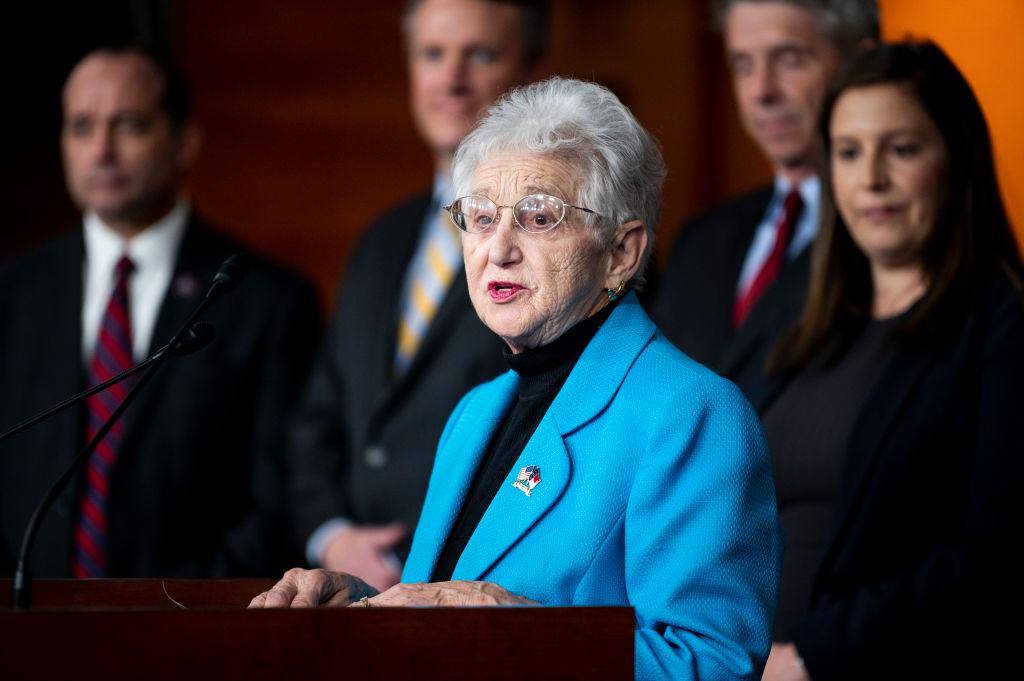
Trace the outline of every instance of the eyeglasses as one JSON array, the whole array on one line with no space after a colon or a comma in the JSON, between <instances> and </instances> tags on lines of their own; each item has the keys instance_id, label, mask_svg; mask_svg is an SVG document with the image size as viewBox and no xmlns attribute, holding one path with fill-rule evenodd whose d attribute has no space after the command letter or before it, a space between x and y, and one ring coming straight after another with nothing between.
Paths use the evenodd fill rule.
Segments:
<instances>
[{"instance_id":1,"label":"eyeglasses","mask_svg":"<svg viewBox=\"0 0 1024 681\"><path fill-rule=\"evenodd\" d=\"M595 215L600 215L593 210L568 204L556 197L544 194L533 194L521 198L511 205L498 205L486 197L475 195L460 197L444 208L449 214L452 221L459 229L468 233L483 233L499 222L502 208L512 208L512 213L515 224L528 233L535 234L545 233L553 229L565 219L566 208L574 208Z\"/></svg>"}]
</instances>

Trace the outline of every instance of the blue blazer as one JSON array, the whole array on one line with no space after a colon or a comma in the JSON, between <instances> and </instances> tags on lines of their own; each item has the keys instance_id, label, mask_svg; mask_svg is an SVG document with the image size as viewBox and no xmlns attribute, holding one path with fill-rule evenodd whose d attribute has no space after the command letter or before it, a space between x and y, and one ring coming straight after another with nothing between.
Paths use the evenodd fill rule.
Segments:
<instances>
[{"instance_id":1,"label":"blue blazer","mask_svg":"<svg viewBox=\"0 0 1024 681\"><path fill-rule=\"evenodd\" d=\"M476 528L454 570L453 579L490 581L545 605L621 605L635 607L635 670L637 678L708 679L759 678L770 646L782 547L768 453L759 420L739 390L672 347L644 312L633 293L624 298L588 345ZM488 444L517 397L518 376L511 371L469 392L455 409L442 434L424 506L402 581L428 581ZM528 496L514 485L522 467L538 466L540 479Z\"/></svg>"}]
</instances>

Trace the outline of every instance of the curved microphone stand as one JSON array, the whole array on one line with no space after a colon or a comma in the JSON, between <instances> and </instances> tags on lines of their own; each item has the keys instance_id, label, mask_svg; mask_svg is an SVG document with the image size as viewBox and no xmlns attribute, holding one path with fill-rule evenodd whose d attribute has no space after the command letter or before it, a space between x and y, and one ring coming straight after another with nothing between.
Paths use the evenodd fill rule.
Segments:
<instances>
[{"instance_id":1,"label":"curved microphone stand","mask_svg":"<svg viewBox=\"0 0 1024 681\"><path fill-rule=\"evenodd\" d=\"M90 442L86 445L52 486L34 512L25 531L12 584L11 605L12 609L27 609L31 607L31 574L27 564L40 522L57 497L88 459L92 452L155 372L171 357L190 353L200 349L212 341L214 334L212 324L195 324L196 319L221 295L238 285L248 271L248 260L238 253L229 257L222 265L204 299L167 345L137 367L128 370L99 386L62 403L18 426L2 437L8 437L85 398L142 370L146 371Z\"/></svg>"}]
</instances>

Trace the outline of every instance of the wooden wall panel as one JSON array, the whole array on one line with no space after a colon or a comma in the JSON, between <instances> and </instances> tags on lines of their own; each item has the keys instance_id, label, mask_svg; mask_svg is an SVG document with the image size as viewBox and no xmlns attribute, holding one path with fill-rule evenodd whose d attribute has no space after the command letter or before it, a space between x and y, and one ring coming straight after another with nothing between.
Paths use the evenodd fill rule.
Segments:
<instances>
[{"instance_id":1,"label":"wooden wall panel","mask_svg":"<svg viewBox=\"0 0 1024 681\"><path fill-rule=\"evenodd\" d=\"M178 0L174 20L175 46L192 86L196 111L205 131L205 145L190 180L191 195L200 210L245 241L312 274L328 305L355 238L373 216L430 181L430 160L410 122L399 20L402 0L368 3L327 0ZM662 143L669 171L658 253L662 257L682 218L770 177L769 169L737 122L719 37L711 31L705 0L554 0L548 72L596 80L615 90ZM37 54L32 66L16 68L18 130L9 157L4 199L11 212L0 227L0 255L13 252L43 238L74 217L61 180L56 132L60 82L72 40L78 45L116 23L131 25L131 3L111 4L102 16L82 6L69 26L47 28L53 18L40 8L17 15L20 40L7 44L14 65L26 54ZM1017 28L1024 24L1024 4L1017 0L962 3L958 0L881 0L886 37L931 37L949 51L976 89L991 123L1004 193L1020 234L1024 235L1024 133L1017 122L1024 119L1024 97L1020 95L1024 53L1014 49Z\"/></svg>"},{"instance_id":2,"label":"wooden wall panel","mask_svg":"<svg viewBox=\"0 0 1024 681\"><path fill-rule=\"evenodd\" d=\"M190 182L194 202L215 221L257 246L273 252L314 275L328 300L357 234L376 213L430 182L430 162L411 125L399 29L402 2L356 4L309 0L286 3L185 0L179 7L179 50L194 93L196 109L206 131L206 143ZM726 131L725 136L762 178L766 170L755 156L753 165L735 122L727 89L718 87L725 75L717 39L709 30L703 0L620 2L612 0L562 0L553 4L549 73L595 80L613 89L662 142L669 171L660 243L663 250L683 216L735 190L732 163L722 161L713 131Z\"/></svg>"},{"instance_id":3,"label":"wooden wall panel","mask_svg":"<svg viewBox=\"0 0 1024 681\"><path fill-rule=\"evenodd\" d=\"M400 3L289 2L281 3L218 0L214 2L182 2L179 20L180 55L193 89L196 112L205 129L205 147L190 179L191 192L198 206L229 231L315 275L326 298L332 297L336 280L355 237L364 225L393 201L426 185L431 173L429 158L419 143L410 120L405 89L404 62L398 28Z\"/></svg>"}]
</instances>

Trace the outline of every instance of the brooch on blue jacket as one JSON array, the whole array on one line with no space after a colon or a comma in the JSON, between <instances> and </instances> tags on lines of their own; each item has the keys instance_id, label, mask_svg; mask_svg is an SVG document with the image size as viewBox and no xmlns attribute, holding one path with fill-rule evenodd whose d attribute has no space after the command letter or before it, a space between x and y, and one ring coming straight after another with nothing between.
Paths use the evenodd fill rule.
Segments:
<instances>
[{"instance_id":1,"label":"brooch on blue jacket","mask_svg":"<svg viewBox=\"0 0 1024 681\"><path fill-rule=\"evenodd\" d=\"M531 465L520 469L517 479L513 482L513 486L523 491L528 497L531 496L533 490L540 481L539 466Z\"/></svg>"}]
</instances>

